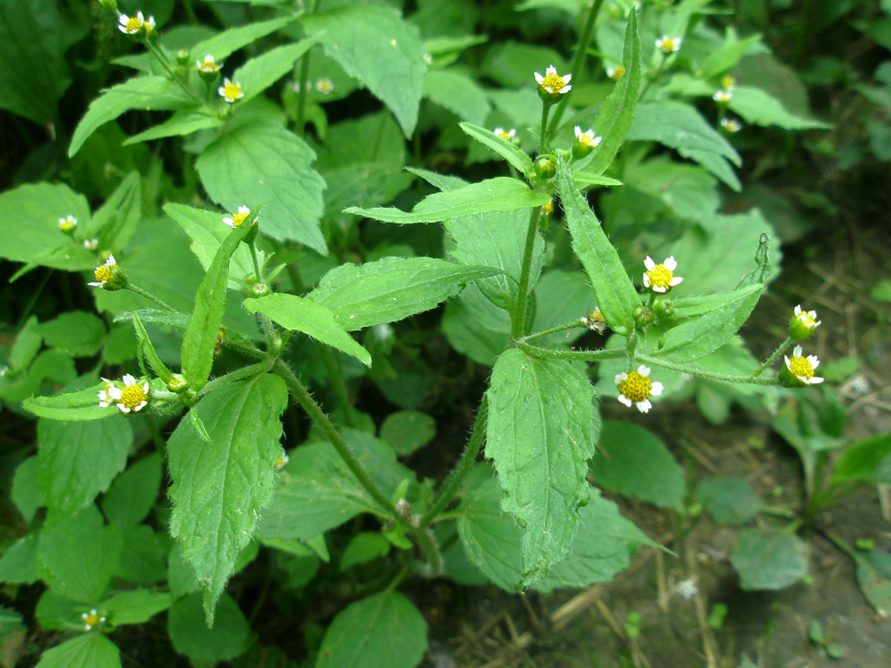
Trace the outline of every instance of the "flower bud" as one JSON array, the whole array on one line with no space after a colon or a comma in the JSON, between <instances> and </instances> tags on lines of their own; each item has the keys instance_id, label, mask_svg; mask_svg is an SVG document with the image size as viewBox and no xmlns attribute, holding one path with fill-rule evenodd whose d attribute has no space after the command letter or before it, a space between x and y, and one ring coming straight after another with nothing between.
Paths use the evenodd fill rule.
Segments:
<instances>
[{"instance_id":1,"label":"flower bud","mask_svg":"<svg viewBox=\"0 0 891 668\"><path fill-rule=\"evenodd\" d=\"M672 319L674 315L673 310L673 305L669 299L663 299L659 298L654 301L653 306L653 310L656 316L660 320L668 320Z\"/></svg>"},{"instance_id":2,"label":"flower bud","mask_svg":"<svg viewBox=\"0 0 891 668\"><path fill-rule=\"evenodd\" d=\"M547 155L537 157L534 163L534 170L537 177L542 180L548 180L553 178L556 174L556 164L553 156Z\"/></svg>"},{"instance_id":3,"label":"flower bud","mask_svg":"<svg viewBox=\"0 0 891 668\"><path fill-rule=\"evenodd\" d=\"M639 327L647 327L655 321L656 317L652 309L642 305L637 307L636 307L633 314L635 322Z\"/></svg>"},{"instance_id":4,"label":"flower bud","mask_svg":"<svg viewBox=\"0 0 891 668\"><path fill-rule=\"evenodd\" d=\"M178 65L182 66L186 66L189 62L190 58L190 54L188 50L184 49L179 49L176 53L176 60Z\"/></svg>"},{"instance_id":5,"label":"flower bud","mask_svg":"<svg viewBox=\"0 0 891 668\"><path fill-rule=\"evenodd\" d=\"M189 383L183 374L179 373L173 373L168 381L166 385L169 390L178 394L186 391L189 387Z\"/></svg>"},{"instance_id":6,"label":"flower bud","mask_svg":"<svg viewBox=\"0 0 891 668\"><path fill-rule=\"evenodd\" d=\"M817 320L817 313L814 311L804 311L799 304L794 308L794 314L789 326L789 336L795 341L801 341L811 337L821 322Z\"/></svg>"}]
</instances>

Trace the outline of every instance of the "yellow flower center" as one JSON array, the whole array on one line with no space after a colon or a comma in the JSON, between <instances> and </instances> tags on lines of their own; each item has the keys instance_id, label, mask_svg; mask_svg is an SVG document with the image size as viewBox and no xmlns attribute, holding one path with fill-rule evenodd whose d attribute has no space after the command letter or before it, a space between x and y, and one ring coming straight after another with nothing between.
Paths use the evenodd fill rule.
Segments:
<instances>
[{"instance_id":1,"label":"yellow flower center","mask_svg":"<svg viewBox=\"0 0 891 668\"><path fill-rule=\"evenodd\" d=\"M554 205L553 200L549 200L547 203L542 206L542 210L545 215L551 215L554 210Z\"/></svg>"},{"instance_id":2,"label":"yellow flower center","mask_svg":"<svg viewBox=\"0 0 891 668\"><path fill-rule=\"evenodd\" d=\"M278 457L276 461L274 466L277 471L282 469L288 463L289 459L286 455L283 455Z\"/></svg>"},{"instance_id":3,"label":"yellow flower center","mask_svg":"<svg viewBox=\"0 0 891 668\"><path fill-rule=\"evenodd\" d=\"M667 289L671 287L671 281L673 277L673 273L662 264L659 264L652 269L646 272L653 287L659 287Z\"/></svg>"},{"instance_id":4,"label":"yellow flower center","mask_svg":"<svg viewBox=\"0 0 891 668\"><path fill-rule=\"evenodd\" d=\"M106 264L102 264L94 269L94 277L95 281L100 283L104 283L108 281L112 278L113 274L112 268Z\"/></svg>"},{"instance_id":5,"label":"yellow flower center","mask_svg":"<svg viewBox=\"0 0 891 668\"><path fill-rule=\"evenodd\" d=\"M616 81L620 79L624 75L626 71L623 65L619 65L612 69L609 75L612 80Z\"/></svg>"},{"instance_id":6,"label":"yellow flower center","mask_svg":"<svg viewBox=\"0 0 891 668\"><path fill-rule=\"evenodd\" d=\"M250 212L239 212L232 215L232 224L234 228L238 228L243 224L250 214Z\"/></svg>"},{"instance_id":7,"label":"yellow flower center","mask_svg":"<svg viewBox=\"0 0 891 668\"><path fill-rule=\"evenodd\" d=\"M808 359L804 357L790 357L789 367L791 374L797 377L808 378L808 379L814 376L814 370Z\"/></svg>"},{"instance_id":8,"label":"yellow flower center","mask_svg":"<svg viewBox=\"0 0 891 668\"><path fill-rule=\"evenodd\" d=\"M229 82L224 85L224 98L229 100L233 100L238 98L242 95L242 91L241 87L238 83L234 82Z\"/></svg>"},{"instance_id":9,"label":"yellow flower center","mask_svg":"<svg viewBox=\"0 0 891 668\"><path fill-rule=\"evenodd\" d=\"M502 130L497 133L497 135L501 138L506 140L510 140L511 138L510 132L506 130Z\"/></svg>"},{"instance_id":10,"label":"yellow flower center","mask_svg":"<svg viewBox=\"0 0 891 668\"><path fill-rule=\"evenodd\" d=\"M320 93L324 94L328 94L332 92L334 88L333 83L328 79L320 79L317 83L317 89Z\"/></svg>"},{"instance_id":11,"label":"yellow flower center","mask_svg":"<svg viewBox=\"0 0 891 668\"><path fill-rule=\"evenodd\" d=\"M652 383L651 379L641 374L637 371L632 371L627 374L627 378L618 385L619 392L633 402L640 402L650 398Z\"/></svg>"},{"instance_id":12,"label":"yellow flower center","mask_svg":"<svg viewBox=\"0 0 891 668\"><path fill-rule=\"evenodd\" d=\"M553 94L558 94L565 85L564 78L556 73L548 73L543 79L542 83L540 84L542 88Z\"/></svg>"},{"instance_id":13,"label":"yellow flower center","mask_svg":"<svg viewBox=\"0 0 891 668\"><path fill-rule=\"evenodd\" d=\"M726 89L731 89L735 87L736 81L734 77L730 75L726 75L722 78L721 83L722 87Z\"/></svg>"},{"instance_id":14,"label":"yellow flower center","mask_svg":"<svg viewBox=\"0 0 891 668\"><path fill-rule=\"evenodd\" d=\"M120 400L119 402L131 410L135 410L142 403L147 400L147 396L141 385L137 384L125 386L122 390Z\"/></svg>"},{"instance_id":15,"label":"yellow flower center","mask_svg":"<svg viewBox=\"0 0 891 668\"><path fill-rule=\"evenodd\" d=\"M97 626L101 620L99 614L94 610L90 611L81 617L84 624L93 627Z\"/></svg>"},{"instance_id":16,"label":"yellow flower center","mask_svg":"<svg viewBox=\"0 0 891 668\"><path fill-rule=\"evenodd\" d=\"M809 313L801 312L797 317L800 323L804 326L809 329L814 329L817 327L817 323L815 319L811 317Z\"/></svg>"},{"instance_id":17,"label":"yellow flower center","mask_svg":"<svg viewBox=\"0 0 891 668\"><path fill-rule=\"evenodd\" d=\"M138 16L133 16L128 19L125 25L125 29L129 32L138 32L142 27Z\"/></svg>"},{"instance_id":18,"label":"yellow flower center","mask_svg":"<svg viewBox=\"0 0 891 668\"><path fill-rule=\"evenodd\" d=\"M674 51L677 47L676 40L670 37L664 39L661 46L662 51L667 52Z\"/></svg>"}]
</instances>

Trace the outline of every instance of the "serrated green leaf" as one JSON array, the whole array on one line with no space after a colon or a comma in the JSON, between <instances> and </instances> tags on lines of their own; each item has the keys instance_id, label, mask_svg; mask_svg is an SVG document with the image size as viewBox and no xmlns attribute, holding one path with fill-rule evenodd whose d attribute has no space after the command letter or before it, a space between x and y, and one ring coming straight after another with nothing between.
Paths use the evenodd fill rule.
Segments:
<instances>
[{"instance_id":1,"label":"serrated green leaf","mask_svg":"<svg viewBox=\"0 0 891 668\"><path fill-rule=\"evenodd\" d=\"M104 382L82 390L59 395L32 397L24 400L22 404L24 409L39 417L53 420L78 421L97 420L119 415L119 411L114 406L104 407L99 406L98 394L105 386Z\"/></svg>"},{"instance_id":2,"label":"serrated green leaf","mask_svg":"<svg viewBox=\"0 0 891 668\"><path fill-rule=\"evenodd\" d=\"M190 54L190 62L203 59L205 55L212 55L216 60L220 61L236 51L255 42L265 36L277 31L294 21L296 17L292 15L280 17L265 21L253 23L229 29L202 41L192 47Z\"/></svg>"},{"instance_id":3,"label":"serrated green leaf","mask_svg":"<svg viewBox=\"0 0 891 668\"><path fill-rule=\"evenodd\" d=\"M212 627L206 625L202 609L201 596L196 593L176 602L169 610L167 627L169 636L175 650L195 661L214 664L221 661L226 661L236 658L248 650L253 638L248 620L235 602L225 592L220 599L215 622Z\"/></svg>"},{"instance_id":4,"label":"serrated green leaf","mask_svg":"<svg viewBox=\"0 0 891 668\"><path fill-rule=\"evenodd\" d=\"M100 633L88 633L70 639L57 646L43 652L36 668L121 668L121 663L119 650L113 642Z\"/></svg>"},{"instance_id":5,"label":"serrated green leaf","mask_svg":"<svg viewBox=\"0 0 891 668\"><path fill-rule=\"evenodd\" d=\"M316 35L310 38L305 39L293 44L288 44L271 49L248 61L234 73L232 79L241 84L244 94L238 104L243 104L264 91L282 77L292 72L296 61L318 42L320 35Z\"/></svg>"},{"instance_id":6,"label":"serrated green leaf","mask_svg":"<svg viewBox=\"0 0 891 668\"><path fill-rule=\"evenodd\" d=\"M159 357L138 313L133 312L132 322L139 344L140 352L145 358L154 373L164 382L168 383L172 377L172 373Z\"/></svg>"},{"instance_id":7,"label":"serrated green leaf","mask_svg":"<svg viewBox=\"0 0 891 668\"><path fill-rule=\"evenodd\" d=\"M430 442L436 436L436 422L431 416L418 411L409 410L392 413L384 420L380 430L380 438L390 445L399 455L406 456Z\"/></svg>"},{"instance_id":8,"label":"serrated green leaf","mask_svg":"<svg viewBox=\"0 0 891 668\"><path fill-rule=\"evenodd\" d=\"M322 193L326 186L323 179L311 166L317 156L301 138L272 121L258 120L244 123L223 134L203 150L195 164L203 185L212 199L229 211L236 211L239 206L246 205L252 208L263 207L260 228L263 233L279 240L294 240L305 244L322 254L326 253L326 243L319 226L322 209Z\"/></svg>"},{"instance_id":9,"label":"serrated green leaf","mask_svg":"<svg viewBox=\"0 0 891 668\"><path fill-rule=\"evenodd\" d=\"M547 360L528 357L516 348L503 353L496 362L487 394L489 413L485 454L494 461L500 484L505 493L502 505L524 528L522 556L524 584L530 584L544 577L550 568L566 556L577 529L580 507L588 501L590 489L586 479L589 460L594 454L599 424L593 405L594 391L586 375L576 366L564 360Z\"/></svg>"},{"instance_id":10,"label":"serrated green leaf","mask_svg":"<svg viewBox=\"0 0 891 668\"><path fill-rule=\"evenodd\" d=\"M130 465L112 484L102 501L102 509L110 523L122 526L136 526L148 515L158 496L162 479L162 461L159 453L154 453Z\"/></svg>"},{"instance_id":11,"label":"serrated green leaf","mask_svg":"<svg viewBox=\"0 0 891 668\"><path fill-rule=\"evenodd\" d=\"M497 177L454 190L431 194L415 206L411 212L406 212L390 207L377 207L369 209L358 207L348 207L344 212L383 222L405 224L442 222L446 220L490 212L516 210L544 206L550 199L546 193L533 191L522 181L507 177Z\"/></svg>"},{"instance_id":12,"label":"serrated green leaf","mask_svg":"<svg viewBox=\"0 0 891 668\"><path fill-rule=\"evenodd\" d=\"M131 109L175 111L195 106L196 100L185 92L179 85L165 76L143 76L131 79L106 90L90 104L86 113L75 129L68 151L68 158L73 157L80 149L88 138L101 126L117 118L125 112Z\"/></svg>"},{"instance_id":13,"label":"serrated green leaf","mask_svg":"<svg viewBox=\"0 0 891 668\"><path fill-rule=\"evenodd\" d=\"M316 663L317 668L365 668L371 666L386 666L390 668L413 668L419 664L427 648L427 625L424 618L411 602L398 592L388 590L371 596L352 604L338 614L325 634Z\"/></svg>"},{"instance_id":14,"label":"serrated green leaf","mask_svg":"<svg viewBox=\"0 0 891 668\"><path fill-rule=\"evenodd\" d=\"M398 11L388 6L351 4L303 16L300 20L309 36L320 35L325 53L334 60L350 75L358 79L394 113L406 137L411 136L416 124L426 66L423 60L423 48L417 28L403 20Z\"/></svg>"},{"instance_id":15,"label":"serrated green leaf","mask_svg":"<svg viewBox=\"0 0 891 668\"><path fill-rule=\"evenodd\" d=\"M738 526L746 524L757 516L762 506L760 498L753 488L744 478L728 476L701 480L697 487L697 496L702 503L705 509L717 523Z\"/></svg>"},{"instance_id":16,"label":"serrated green leaf","mask_svg":"<svg viewBox=\"0 0 891 668\"><path fill-rule=\"evenodd\" d=\"M486 128L467 122L463 122L458 125L462 131L499 155L523 175L534 166L531 157L515 144L497 135Z\"/></svg>"},{"instance_id":17,"label":"serrated green leaf","mask_svg":"<svg viewBox=\"0 0 891 668\"><path fill-rule=\"evenodd\" d=\"M88 357L96 354L102 346L106 332L104 324L95 314L84 311L69 311L61 314L52 320L41 323L34 328L35 333L41 336L47 345L61 349L76 357Z\"/></svg>"},{"instance_id":18,"label":"serrated green leaf","mask_svg":"<svg viewBox=\"0 0 891 668\"><path fill-rule=\"evenodd\" d=\"M57 593L83 603L95 605L100 601L117 567L122 548L122 538L120 533L104 525L99 511L93 506L89 506L77 514L41 531L38 546L38 572L47 585Z\"/></svg>"},{"instance_id":19,"label":"serrated green leaf","mask_svg":"<svg viewBox=\"0 0 891 668\"><path fill-rule=\"evenodd\" d=\"M598 219L574 185L570 169L561 159L558 163L557 185L572 240L573 249L589 276L600 308L607 322L617 333L628 334L634 329L633 316L635 308L640 305L640 298L625 270L617 252L607 237Z\"/></svg>"},{"instance_id":20,"label":"serrated green leaf","mask_svg":"<svg viewBox=\"0 0 891 668\"><path fill-rule=\"evenodd\" d=\"M885 484L891 484L891 480L879 480L877 475L884 460L891 455L891 432L870 437L856 442L848 446L841 454L834 464L832 475L832 486L852 481L865 482L881 482Z\"/></svg>"},{"instance_id":21,"label":"serrated green leaf","mask_svg":"<svg viewBox=\"0 0 891 668\"><path fill-rule=\"evenodd\" d=\"M38 478L46 505L55 516L70 516L92 502L99 493L106 491L114 478L125 468L133 434L129 423L121 414L105 420L69 422L41 419L37 425L38 457Z\"/></svg>"},{"instance_id":22,"label":"serrated green leaf","mask_svg":"<svg viewBox=\"0 0 891 668\"><path fill-rule=\"evenodd\" d=\"M677 510L681 509L686 490L684 471L661 440L649 430L631 423L608 421L603 424L600 441L602 450L592 461L591 468L595 483L612 492L641 499L660 506Z\"/></svg>"},{"instance_id":23,"label":"serrated green leaf","mask_svg":"<svg viewBox=\"0 0 891 668\"><path fill-rule=\"evenodd\" d=\"M743 39L738 39L735 30L729 26L726 31L725 41L721 46L708 53L701 64L701 79L712 79L731 70L751 46L757 43L761 39L761 35L757 34L749 36Z\"/></svg>"},{"instance_id":24,"label":"serrated green leaf","mask_svg":"<svg viewBox=\"0 0 891 668\"><path fill-rule=\"evenodd\" d=\"M181 361L183 372L193 390L198 391L204 386L211 372L216 342L225 309L229 265L233 253L252 230L253 224L249 221L240 227L230 232L220 246L195 295L195 306L184 334L181 350Z\"/></svg>"},{"instance_id":25,"label":"serrated green leaf","mask_svg":"<svg viewBox=\"0 0 891 668\"><path fill-rule=\"evenodd\" d=\"M673 361L688 362L704 357L727 344L746 321L759 300L764 288L763 284L755 284L734 291L728 295L725 303L718 308L694 319L672 328L663 337L655 354L661 356L669 356Z\"/></svg>"},{"instance_id":26,"label":"serrated green leaf","mask_svg":"<svg viewBox=\"0 0 891 668\"><path fill-rule=\"evenodd\" d=\"M144 131L129 137L122 145L127 146L147 141L176 136L187 136L198 131L220 127L224 122L220 115L203 109L188 109L174 113L169 119Z\"/></svg>"},{"instance_id":27,"label":"serrated green leaf","mask_svg":"<svg viewBox=\"0 0 891 668\"><path fill-rule=\"evenodd\" d=\"M366 349L356 342L338 322L332 310L311 300L296 296L282 293L275 293L263 297L244 300L243 305L250 313L261 313L289 331L298 331L357 359L368 367L372 364L371 356Z\"/></svg>"},{"instance_id":28,"label":"serrated green leaf","mask_svg":"<svg viewBox=\"0 0 891 668\"><path fill-rule=\"evenodd\" d=\"M8 547L0 559L0 582L7 584L31 584L38 580L37 563L38 538L35 533L22 538Z\"/></svg>"},{"instance_id":29,"label":"serrated green leaf","mask_svg":"<svg viewBox=\"0 0 891 668\"><path fill-rule=\"evenodd\" d=\"M805 118L792 113L785 109L781 102L764 90L748 86L738 86L734 88L728 108L741 116L748 124L763 126L776 126L789 130L828 129L833 126L814 119Z\"/></svg>"},{"instance_id":30,"label":"serrated green leaf","mask_svg":"<svg viewBox=\"0 0 891 668\"><path fill-rule=\"evenodd\" d=\"M287 405L287 392L283 381L277 376L265 375L246 382L226 386L205 396L193 407L206 426L212 443L202 441L189 420L182 420L168 442L169 471L173 481L169 494L173 507L170 523L171 535L181 544L184 557L205 587L205 605L208 621L212 623L214 607L234 567L239 553L250 541L259 513L272 499L275 463L281 452L279 441L282 429L279 417Z\"/></svg>"},{"instance_id":31,"label":"serrated green leaf","mask_svg":"<svg viewBox=\"0 0 891 668\"><path fill-rule=\"evenodd\" d=\"M262 540L281 539L295 539L306 541L349 520L360 513L382 514L381 508L356 479L330 444L317 442L303 445L290 452L290 460L283 472L271 505L264 513L258 526L258 534ZM385 494L391 494L403 480L411 477L411 473L396 462L395 453L386 445L369 434L353 430L344 430L344 438L350 448Z\"/></svg>"},{"instance_id":32,"label":"serrated green leaf","mask_svg":"<svg viewBox=\"0 0 891 668\"><path fill-rule=\"evenodd\" d=\"M126 246L132 237L142 217L142 182L138 172L130 172L119 184L115 190L95 213L91 222L85 229L84 238L98 238L98 247L103 251L117 252Z\"/></svg>"},{"instance_id":33,"label":"serrated green leaf","mask_svg":"<svg viewBox=\"0 0 891 668\"><path fill-rule=\"evenodd\" d=\"M330 309L334 313L336 321L349 332L373 325L394 322L431 309L461 291L464 283L497 274L498 270L482 267L458 265L434 258L402 258L390 257L360 265L344 264L327 273L308 298Z\"/></svg>"},{"instance_id":34,"label":"serrated green leaf","mask_svg":"<svg viewBox=\"0 0 891 668\"><path fill-rule=\"evenodd\" d=\"M59 269L74 270L92 268L96 263L95 254L90 252L58 229L58 219L70 215L76 217L79 225L88 226L90 219L90 209L85 197L62 184L37 183L23 185L0 194L0 207L7 211L15 211L17 215L0 217L0 257L17 262L34 263Z\"/></svg>"},{"instance_id":35,"label":"serrated green leaf","mask_svg":"<svg viewBox=\"0 0 891 668\"><path fill-rule=\"evenodd\" d=\"M99 607L107 617L109 623L116 626L145 623L155 615L169 608L172 603L171 595L166 592L158 592L140 589L117 594L103 601Z\"/></svg>"},{"instance_id":36,"label":"serrated green leaf","mask_svg":"<svg viewBox=\"0 0 891 668\"><path fill-rule=\"evenodd\" d=\"M807 575L807 562L808 546L792 532L769 528L747 528L740 531L730 557L731 562L740 577L740 587L745 590L776 590L788 587Z\"/></svg>"}]
</instances>

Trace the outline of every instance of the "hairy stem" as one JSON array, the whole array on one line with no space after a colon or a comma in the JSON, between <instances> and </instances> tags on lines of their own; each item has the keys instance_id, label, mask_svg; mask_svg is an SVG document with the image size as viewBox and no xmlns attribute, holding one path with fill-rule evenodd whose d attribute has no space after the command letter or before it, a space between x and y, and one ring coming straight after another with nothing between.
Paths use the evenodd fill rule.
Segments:
<instances>
[{"instance_id":1,"label":"hairy stem","mask_svg":"<svg viewBox=\"0 0 891 668\"><path fill-rule=\"evenodd\" d=\"M524 337L523 341L529 341L533 339L573 329L586 327L585 318L579 318L564 324L555 326L541 331L530 334Z\"/></svg>"},{"instance_id":2,"label":"hairy stem","mask_svg":"<svg viewBox=\"0 0 891 668\"><path fill-rule=\"evenodd\" d=\"M174 313L178 312L176 309L148 291L128 281L127 284L127 288L133 292L148 299L165 310Z\"/></svg>"},{"instance_id":3,"label":"hairy stem","mask_svg":"<svg viewBox=\"0 0 891 668\"><path fill-rule=\"evenodd\" d=\"M534 357L545 359L565 359L577 361L586 361L591 362L609 359L618 359L626 356L626 351L622 349L578 350L562 351L564 350L555 350L531 345L519 340L516 344L519 349Z\"/></svg>"},{"instance_id":4,"label":"hairy stem","mask_svg":"<svg viewBox=\"0 0 891 668\"><path fill-rule=\"evenodd\" d=\"M638 361L651 365L670 369L684 373L687 373L693 376L730 384L752 384L772 386L779 385L775 379L759 378L754 378L750 376L743 376L713 372L672 362L661 358L639 353L638 352L635 356Z\"/></svg>"},{"instance_id":5,"label":"hairy stem","mask_svg":"<svg viewBox=\"0 0 891 668\"><path fill-rule=\"evenodd\" d=\"M524 336L525 332L528 301L528 289L532 258L541 212L541 207L535 207L531 211L527 234L521 271L517 293L511 315L511 334L514 339L518 339Z\"/></svg>"},{"instance_id":6,"label":"hairy stem","mask_svg":"<svg viewBox=\"0 0 891 668\"><path fill-rule=\"evenodd\" d=\"M753 371L751 375L753 378L758 376L769 367L772 366L775 361L789 349L793 342L791 337L787 337L768 358Z\"/></svg>"},{"instance_id":7,"label":"hairy stem","mask_svg":"<svg viewBox=\"0 0 891 668\"><path fill-rule=\"evenodd\" d=\"M327 346L321 345L321 352L322 359L328 373L329 379L332 382L334 391L342 410L345 424L348 427L353 427L354 423L352 407L350 403L346 385L343 375L340 361Z\"/></svg>"}]
</instances>

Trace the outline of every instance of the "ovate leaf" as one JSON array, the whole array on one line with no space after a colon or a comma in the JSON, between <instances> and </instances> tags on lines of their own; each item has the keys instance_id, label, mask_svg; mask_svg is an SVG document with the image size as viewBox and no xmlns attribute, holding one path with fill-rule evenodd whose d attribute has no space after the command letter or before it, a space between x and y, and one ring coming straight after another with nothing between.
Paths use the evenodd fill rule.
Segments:
<instances>
[{"instance_id":1,"label":"ovate leaf","mask_svg":"<svg viewBox=\"0 0 891 668\"><path fill-rule=\"evenodd\" d=\"M833 467L832 484L835 485L851 481L866 482L879 482L885 484L891 484L891 480L883 479L879 475L883 461L891 455L891 433L887 433L870 437L851 444L841 454Z\"/></svg>"},{"instance_id":2,"label":"ovate leaf","mask_svg":"<svg viewBox=\"0 0 891 668\"><path fill-rule=\"evenodd\" d=\"M384 222L404 224L441 222L446 220L488 212L517 210L542 206L548 202L550 198L546 193L533 191L522 181L507 177L497 177L457 189L430 195L416 205L410 213L391 207L378 207L367 209L356 207L348 207L345 212Z\"/></svg>"},{"instance_id":3,"label":"ovate leaf","mask_svg":"<svg viewBox=\"0 0 891 668\"><path fill-rule=\"evenodd\" d=\"M745 478L737 477L721 477L701 480L697 487L697 495L706 510L717 523L738 526L746 524L757 516L762 506L759 496Z\"/></svg>"},{"instance_id":4,"label":"ovate leaf","mask_svg":"<svg viewBox=\"0 0 891 668\"><path fill-rule=\"evenodd\" d=\"M255 42L263 37L284 27L294 20L295 16L284 16L269 20L248 24L229 29L200 42L193 47L190 54L190 62L203 59L205 55L211 55L219 62L232 53Z\"/></svg>"},{"instance_id":5,"label":"ovate leaf","mask_svg":"<svg viewBox=\"0 0 891 668\"><path fill-rule=\"evenodd\" d=\"M573 183L572 174L568 165L560 159L558 163L557 185L572 240L573 249L589 276L600 308L607 322L617 333L626 334L634 330L633 314L636 307L640 305L640 298L625 270L616 250L607 237L599 221Z\"/></svg>"},{"instance_id":6,"label":"ovate leaf","mask_svg":"<svg viewBox=\"0 0 891 668\"><path fill-rule=\"evenodd\" d=\"M171 595L166 592L158 592L141 589L123 592L103 601L100 607L104 614L107 614L109 623L119 626L130 624L143 624L157 614L169 608L172 602Z\"/></svg>"},{"instance_id":7,"label":"ovate leaf","mask_svg":"<svg viewBox=\"0 0 891 668\"><path fill-rule=\"evenodd\" d=\"M532 159L517 145L497 135L490 130L468 122L461 122L459 127L467 134L498 154L523 175L533 166Z\"/></svg>"},{"instance_id":8,"label":"ovate leaf","mask_svg":"<svg viewBox=\"0 0 891 668\"><path fill-rule=\"evenodd\" d=\"M110 523L125 526L136 526L148 515L158 496L162 479L162 461L159 453L153 453L129 466L113 483L103 498L102 509Z\"/></svg>"},{"instance_id":9,"label":"ovate leaf","mask_svg":"<svg viewBox=\"0 0 891 668\"><path fill-rule=\"evenodd\" d=\"M885 616L891 609L891 554L875 551L869 551L855 556L857 567L857 579L859 587L870 604L875 608L879 615Z\"/></svg>"},{"instance_id":10,"label":"ovate leaf","mask_svg":"<svg viewBox=\"0 0 891 668\"><path fill-rule=\"evenodd\" d=\"M194 407L212 440L208 443L199 436L190 420L183 419L168 442L169 469L173 482L169 493L173 506L170 524L171 535L180 542L183 556L205 588L204 604L209 623L213 621L213 609L234 567L239 553L250 541L259 513L272 499L275 463L281 452L279 441L282 428L279 418L287 403L287 392L283 381L278 376L264 375L250 381L229 385L207 395Z\"/></svg>"},{"instance_id":11,"label":"ovate leaf","mask_svg":"<svg viewBox=\"0 0 891 668\"><path fill-rule=\"evenodd\" d=\"M240 83L243 89L244 95L240 101L241 105L258 95L279 79L292 71L297 60L319 41L317 36L292 44L276 47L249 61L236 71L232 78Z\"/></svg>"},{"instance_id":12,"label":"ovate leaf","mask_svg":"<svg viewBox=\"0 0 891 668\"><path fill-rule=\"evenodd\" d=\"M460 119L480 124L484 122L491 111L491 106L485 92L476 82L473 78L461 72L449 69L429 70L424 79L424 96L436 104L452 112Z\"/></svg>"},{"instance_id":13,"label":"ovate leaf","mask_svg":"<svg viewBox=\"0 0 891 668\"><path fill-rule=\"evenodd\" d=\"M789 130L827 129L833 126L817 120L796 115L787 110L780 101L766 91L749 86L738 86L734 88L729 108L741 116L743 120L752 125L769 126L776 126Z\"/></svg>"},{"instance_id":14,"label":"ovate leaf","mask_svg":"<svg viewBox=\"0 0 891 668\"><path fill-rule=\"evenodd\" d=\"M197 662L204 662L212 664L233 659L244 653L250 646L253 636L248 621L239 607L228 595L223 594L220 600L215 624L210 628L205 622L200 595L193 594L173 604L168 614L168 632L175 651Z\"/></svg>"},{"instance_id":15,"label":"ovate leaf","mask_svg":"<svg viewBox=\"0 0 891 668\"><path fill-rule=\"evenodd\" d=\"M195 163L203 185L212 199L229 211L236 211L239 206L263 207L260 224L261 232L279 240L294 240L305 244L322 254L326 253L326 244L319 226L322 209L322 192L325 187L324 179L311 167L316 155L300 137L271 121L257 121L242 124L219 137L203 151Z\"/></svg>"},{"instance_id":16,"label":"ovate leaf","mask_svg":"<svg viewBox=\"0 0 891 668\"><path fill-rule=\"evenodd\" d=\"M461 291L464 283L497 274L497 270L484 267L458 265L434 258L401 258L391 257L360 265L344 264L327 273L308 298L332 310L336 321L349 332L373 325L397 321L432 308Z\"/></svg>"},{"instance_id":17,"label":"ovate leaf","mask_svg":"<svg viewBox=\"0 0 891 668\"><path fill-rule=\"evenodd\" d=\"M301 21L308 35L320 35L325 53L334 60L350 75L358 79L393 112L407 137L411 135L416 125L426 66L423 61L423 50L418 29L402 19L398 11L386 6L351 3L336 8L302 16Z\"/></svg>"},{"instance_id":18,"label":"ovate leaf","mask_svg":"<svg viewBox=\"0 0 891 668\"><path fill-rule=\"evenodd\" d=\"M168 119L142 132L130 137L124 142L125 146L152 140L176 136L187 136L197 131L219 127L224 123L223 119L217 114L204 109L190 109L177 112Z\"/></svg>"},{"instance_id":19,"label":"ovate leaf","mask_svg":"<svg viewBox=\"0 0 891 668\"><path fill-rule=\"evenodd\" d=\"M42 656L36 668L120 668L121 664L119 648L101 633L87 633L68 640L61 644L45 651Z\"/></svg>"},{"instance_id":20,"label":"ovate leaf","mask_svg":"<svg viewBox=\"0 0 891 668\"><path fill-rule=\"evenodd\" d=\"M740 585L745 590L778 590L794 584L807 574L807 544L789 531L767 528L747 528L740 531L731 555L731 563L740 576Z\"/></svg>"},{"instance_id":21,"label":"ovate leaf","mask_svg":"<svg viewBox=\"0 0 891 668\"><path fill-rule=\"evenodd\" d=\"M390 668L413 668L419 664L427 647L427 625L424 618L411 602L398 592L387 590L354 603L337 615L325 634L316 664L317 668L366 668L372 666L386 666Z\"/></svg>"},{"instance_id":22,"label":"ovate leaf","mask_svg":"<svg viewBox=\"0 0 891 668\"><path fill-rule=\"evenodd\" d=\"M485 454L494 461L500 484L505 494L502 505L524 528L522 555L524 584L530 584L544 577L550 568L566 556L578 526L579 510L589 499L589 486L586 479L589 458L593 457L599 424L593 407L594 391L583 370L564 360L546 360L529 357L517 349L510 349L501 355L496 362L487 394L489 413Z\"/></svg>"},{"instance_id":23,"label":"ovate leaf","mask_svg":"<svg viewBox=\"0 0 891 668\"><path fill-rule=\"evenodd\" d=\"M332 311L326 307L308 299L284 293L275 293L263 297L244 300L243 305L250 313L261 313L288 330L301 332L357 359L367 366L371 367L371 357L367 350L357 343L337 321Z\"/></svg>"}]
</instances>

